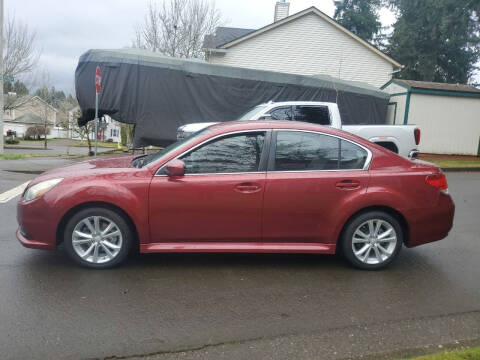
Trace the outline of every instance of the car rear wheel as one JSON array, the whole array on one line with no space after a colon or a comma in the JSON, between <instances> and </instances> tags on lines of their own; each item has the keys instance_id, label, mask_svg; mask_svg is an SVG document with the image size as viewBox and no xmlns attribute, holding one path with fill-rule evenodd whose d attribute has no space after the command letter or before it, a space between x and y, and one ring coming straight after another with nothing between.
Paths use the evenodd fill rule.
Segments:
<instances>
[{"instance_id":1,"label":"car rear wheel","mask_svg":"<svg viewBox=\"0 0 480 360\"><path fill-rule=\"evenodd\" d=\"M64 237L65 248L70 257L78 263L89 268L103 269L113 267L121 263L127 256L130 250L132 241L132 232L127 222L121 215L114 211L104 208L87 208L76 213L68 222L65 228Z\"/></svg>"},{"instance_id":2,"label":"car rear wheel","mask_svg":"<svg viewBox=\"0 0 480 360\"><path fill-rule=\"evenodd\" d=\"M370 211L357 216L348 223L342 235L342 251L346 259L354 266L361 269L370 270L375 270L383 268L390 264L397 256L402 246L403 240L403 234L402 229L399 223L394 217L387 213L380 211Z\"/></svg>"}]
</instances>

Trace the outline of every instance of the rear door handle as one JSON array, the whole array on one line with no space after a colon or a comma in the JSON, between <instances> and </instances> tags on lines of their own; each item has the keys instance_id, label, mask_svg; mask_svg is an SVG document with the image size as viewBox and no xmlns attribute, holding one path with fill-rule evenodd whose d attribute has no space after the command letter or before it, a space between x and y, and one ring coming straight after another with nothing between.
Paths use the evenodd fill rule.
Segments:
<instances>
[{"instance_id":1,"label":"rear door handle","mask_svg":"<svg viewBox=\"0 0 480 360\"><path fill-rule=\"evenodd\" d=\"M259 184L248 182L244 182L246 183L242 183L235 185L235 189L237 192L246 193L254 193L260 191L260 189L261 189Z\"/></svg>"},{"instance_id":2,"label":"rear door handle","mask_svg":"<svg viewBox=\"0 0 480 360\"><path fill-rule=\"evenodd\" d=\"M346 179L336 183L336 187L339 189L344 190L349 190L356 189L360 187L360 182L356 180Z\"/></svg>"}]
</instances>

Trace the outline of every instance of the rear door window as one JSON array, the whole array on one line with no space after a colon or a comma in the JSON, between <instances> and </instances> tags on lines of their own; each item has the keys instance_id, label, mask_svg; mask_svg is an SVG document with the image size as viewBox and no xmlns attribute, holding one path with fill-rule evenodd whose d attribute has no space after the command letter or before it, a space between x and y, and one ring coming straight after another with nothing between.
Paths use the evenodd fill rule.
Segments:
<instances>
[{"instance_id":1,"label":"rear door window","mask_svg":"<svg viewBox=\"0 0 480 360\"><path fill-rule=\"evenodd\" d=\"M272 171L296 171L319 170L346 170L363 169L368 155L367 151L357 145L345 140L335 137L323 134L298 131L278 131L276 138L276 145L274 157L268 169Z\"/></svg>"},{"instance_id":2,"label":"rear door window","mask_svg":"<svg viewBox=\"0 0 480 360\"><path fill-rule=\"evenodd\" d=\"M296 121L300 121L312 123L322 125L331 125L329 111L327 106L295 106L294 117Z\"/></svg>"}]
</instances>

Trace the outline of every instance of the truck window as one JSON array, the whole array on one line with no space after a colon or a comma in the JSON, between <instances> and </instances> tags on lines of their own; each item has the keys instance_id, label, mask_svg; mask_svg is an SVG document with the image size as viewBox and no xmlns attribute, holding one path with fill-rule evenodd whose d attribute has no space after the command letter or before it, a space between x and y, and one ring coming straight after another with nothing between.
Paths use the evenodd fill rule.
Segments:
<instances>
[{"instance_id":1,"label":"truck window","mask_svg":"<svg viewBox=\"0 0 480 360\"><path fill-rule=\"evenodd\" d=\"M321 125L329 125L331 124L330 120L329 111L327 106L296 106L294 112L294 116L296 121L300 121L318 124Z\"/></svg>"},{"instance_id":2,"label":"truck window","mask_svg":"<svg viewBox=\"0 0 480 360\"><path fill-rule=\"evenodd\" d=\"M292 107L290 106L287 106L283 107L278 107L273 109L269 112L273 120L292 120Z\"/></svg>"}]
</instances>

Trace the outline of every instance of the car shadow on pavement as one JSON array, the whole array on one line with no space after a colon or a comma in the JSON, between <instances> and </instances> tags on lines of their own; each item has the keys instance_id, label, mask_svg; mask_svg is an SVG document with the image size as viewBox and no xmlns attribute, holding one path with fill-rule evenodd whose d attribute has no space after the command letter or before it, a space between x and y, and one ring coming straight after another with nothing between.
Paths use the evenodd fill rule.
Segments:
<instances>
[{"instance_id":1,"label":"car shadow on pavement","mask_svg":"<svg viewBox=\"0 0 480 360\"><path fill-rule=\"evenodd\" d=\"M124 264L116 268L104 271L138 272L149 271L157 272L164 270L174 271L185 270L237 270L304 271L308 270L321 271L331 271L341 273L350 272L369 273L390 272L403 275L425 273L434 273L438 270L442 272L430 258L427 253L409 249L403 249L396 260L384 270L374 272L357 270L346 262L341 255L307 254L230 253L179 253L131 254ZM41 267L90 271L98 271L83 268L72 261L68 256L61 245L55 252L32 252L26 261L31 269L40 270Z\"/></svg>"}]
</instances>

